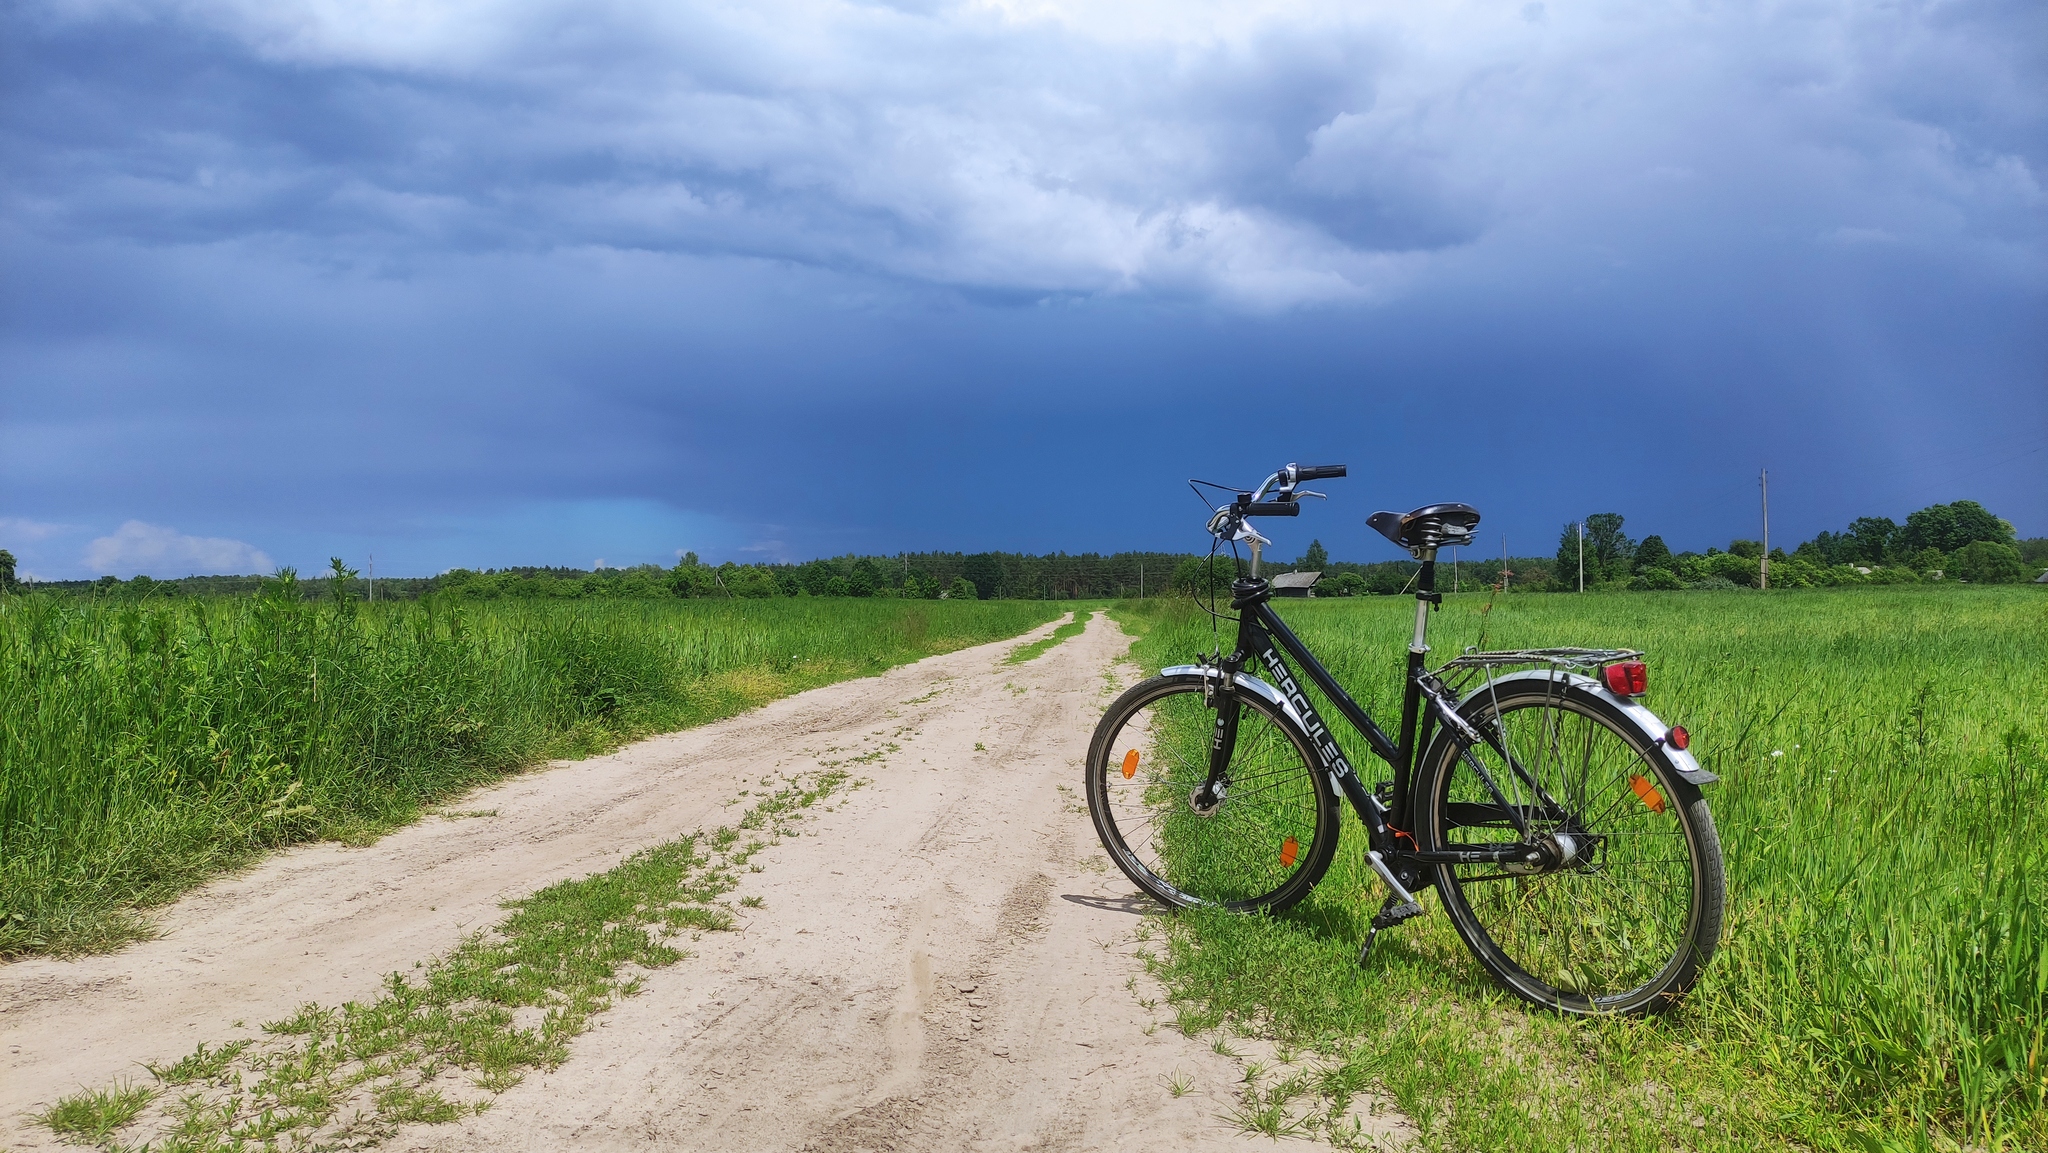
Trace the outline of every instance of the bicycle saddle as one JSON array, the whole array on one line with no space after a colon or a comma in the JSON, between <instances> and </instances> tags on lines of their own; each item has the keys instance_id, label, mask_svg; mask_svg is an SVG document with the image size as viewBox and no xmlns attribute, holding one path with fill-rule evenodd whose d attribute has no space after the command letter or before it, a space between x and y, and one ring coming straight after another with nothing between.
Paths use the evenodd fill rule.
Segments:
<instances>
[{"instance_id":1,"label":"bicycle saddle","mask_svg":"<svg viewBox=\"0 0 2048 1153\"><path fill-rule=\"evenodd\" d=\"M1463 503L1439 503L1420 507L1404 515L1387 511L1377 512L1368 518L1368 524L1398 546L1411 551L1469 544L1480 519L1478 510Z\"/></svg>"}]
</instances>

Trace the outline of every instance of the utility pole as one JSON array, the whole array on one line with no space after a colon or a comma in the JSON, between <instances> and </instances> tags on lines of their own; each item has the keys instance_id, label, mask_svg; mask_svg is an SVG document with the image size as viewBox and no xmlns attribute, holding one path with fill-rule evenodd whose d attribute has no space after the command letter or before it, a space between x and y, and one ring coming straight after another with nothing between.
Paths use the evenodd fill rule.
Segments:
<instances>
[{"instance_id":1,"label":"utility pole","mask_svg":"<svg viewBox=\"0 0 2048 1153\"><path fill-rule=\"evenodd\" d=\"M1502 542L1501 586L1504 591L1507 587L1510 577L1508 562L1508 552L1504 533L1502 533Z\"/></svg>"},{"instance_id":2,"label":"utility pole","mask_svg":"<svg viewBox=\"0 0 2048 1153\"><path fill-rule=\"evenodd\" d=\"M1585 525L1583 521L1577 523L1578 537L1578 592L1582 594L1585 590L1584 577L1585 573L1584 558L1584 549Z\"/></svg>"},{"instance_id":3,"label":"utility pole","mask_svg":"<svg viewBox=\"0 0 2048 1153\"><path fill-rule=\"evenodd\" d=\"M368 603L374 604L374 554L369 554L368 573Z\"/></svg>"},{"instance_id":4,"label":"utility pole","mask_svg":"<svg viewBox=\"0 0 2048 1153\"><path fill-rule=\"evenodd\" d=\"M1768 571L1770 547L1769 542L1768 515L1768 476L1767 469L1760 469L1760 482L1762 497L1762 551L1760 573L1760 588L1768 590Z\"/></svg>"},{"instance_id":5,"label":"utility pole","mask_svg":"<svg viewBox=\"0 0 2048 1153\"><path fill-rule=\"evenodd\" d=\"M1140 599L1143 599L1145 595L1145 572L1144 563L1141 559L1140 566Z\"/></svg>"},{"instance_id":6,"label":"utility pole","mask_svg":"<svg viewBox=\"0 0 2048 1153\"><path fill-rule=\"evenodd\" d=\"M1459 591L1458 578L1458 550L1454 548L1454 594Z\"/></svg>"}]
</instances>

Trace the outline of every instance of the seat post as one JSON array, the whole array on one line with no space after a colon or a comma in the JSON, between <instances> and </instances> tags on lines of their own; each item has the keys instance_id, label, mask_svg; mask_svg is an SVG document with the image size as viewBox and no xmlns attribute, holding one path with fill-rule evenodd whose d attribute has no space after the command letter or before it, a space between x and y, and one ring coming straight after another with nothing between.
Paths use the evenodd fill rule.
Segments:
<instances>
[{"instance_id":1,"label":"seat post","mask_svg":"<svg viewBox=\"0 0 2048 1153\"><path fill-rule=\"evenodd\" d=\"M1417 555L1422 564L1417 578L1417 605L1414 630L1409 652L1417 657L1429 651L1426 641L1428 613L1432 604L1437 599L1435 591L1435 567L1437 550L1432 547L1418 550Z\"/></svg>"}]
</instances>

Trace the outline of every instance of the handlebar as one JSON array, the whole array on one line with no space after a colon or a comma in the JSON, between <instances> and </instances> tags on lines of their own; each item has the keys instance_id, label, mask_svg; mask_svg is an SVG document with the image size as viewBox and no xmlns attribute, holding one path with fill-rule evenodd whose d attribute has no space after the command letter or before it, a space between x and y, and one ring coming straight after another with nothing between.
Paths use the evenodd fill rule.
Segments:
<instances>
[{"instance_id":1,"label":"handlebar","mask_svg":"<svg viewBox=\"0 0 2048 1153\"><path fill-rule=\"evenodd\" d=\"M1251 539L1255 545L1264 541L1244 523L1248 518L1269 516L1292 517L1300 514L1299 496L1323 496L1319 493L1296 492L1296 486L1304 481L1345 477L1348 471L1345 465L1300 466L1290 463L1270 476L1252 492L1239 492L1235 500L1217 508L1207 529L1220 540Z\"/></svg>"}]
</instances>

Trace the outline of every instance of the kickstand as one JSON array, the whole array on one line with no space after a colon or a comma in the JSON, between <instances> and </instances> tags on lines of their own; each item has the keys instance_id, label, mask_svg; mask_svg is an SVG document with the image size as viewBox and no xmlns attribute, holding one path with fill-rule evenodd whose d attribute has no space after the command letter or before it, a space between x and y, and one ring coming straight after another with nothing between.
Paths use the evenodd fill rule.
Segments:
<instances>
[{"instance_id":1,"label":"kickstand","mask_svg":"<svg viewBox=\"0 0 2048 1153\"><path fill-rule=\"evenodd\" d=\"M1422 914L1423 910L1417 901L1411 899L1405 901L1395 896L1389 896L1382 908L1371 920L1368 933L1361 948L1358 962L1361 967L1366 966L1377 937L1382 930Z\"/></svg>"}]
</instances>

